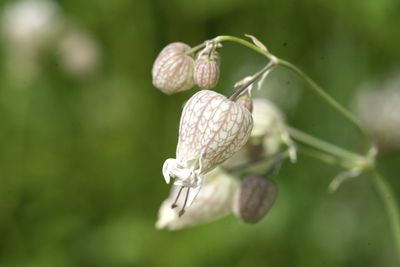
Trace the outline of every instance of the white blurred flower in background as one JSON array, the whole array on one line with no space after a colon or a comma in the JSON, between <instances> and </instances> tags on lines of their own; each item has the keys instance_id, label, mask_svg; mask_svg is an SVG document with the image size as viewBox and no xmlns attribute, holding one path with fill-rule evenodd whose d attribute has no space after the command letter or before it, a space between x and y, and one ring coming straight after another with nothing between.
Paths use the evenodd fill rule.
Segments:
<instances>
[{"instance_id":1,"label":"white blurred flower in background","mask_svg":"<svg viewBox=\"0 0 400 267\"><path fill-rule=\"evenodd\" d=\"M64 71L74 76L83 76L91 74L95 72L98 68L101 62L101 54L100 47L98 43L90 34L85 32L82 30L74 28L74 29L69 30L64 34L60 38L58 46L58 52L60 64Z\"/></svg>"},{"instance_id":2,"label":"white blurred flower in background","mask_svg":"<svg viewBox=\"0 0 400 267\"><path fill-rule=\"evenodd\" d=\"M63 20L58 7L55 2L47 0L23 0L11 2L4 7L1 19L1 36L5 45L6 53L6 68L9 73L15 80L28 81L35 78L40 69L40 53L43 48L51 39L55 37L62 25Z\"/></svg>"},{"instance_id":3,"label":"white blurred flower in background","mask_svg":"<svg viewBox=\"0 0 400 267\"><path fill-rule=\"evenodd\" d=\"M1 18L1 37L5 45L6 54L6 69L11 77L18 81L32 81L43 68L43 57L47 55L56 55L61 66L61 70L70 75L77 77L82 77L94 73L99 67L101 60L101 51L99 43L88 33L81 28L74 25L74 18L65 16L56 2L49 0L23 0L11 2L5 6Z\"/></svg>"},{"instance_id":4,"label":"white blurred flower in background","mask_svg":"<svg viewBox=\"0 0 400 267\"><path fill-rule=\"evenodd\" d=\"M400 149L400 73L398 73L381 84L374 83L370 83L360 86L354 102L354 107L361 120L364 127L376 140L381 150Z\"/></svg>"},{"instance_id":5,"label":"white blurred flower in background","mask_svg":"<svg viewBox=\"0 0 400 267\"><path fill-rule=\"evenodd\" d=\"M45 39L50 37L56 33L61 21L60 20L60 15L58 6L53 1L45 0L24 0L20 1L15 1L10 3L4 8L2 18L2 32L6 41L12 45L27 47L31 47L39 44Z\"/></svg>"}]
</instances>

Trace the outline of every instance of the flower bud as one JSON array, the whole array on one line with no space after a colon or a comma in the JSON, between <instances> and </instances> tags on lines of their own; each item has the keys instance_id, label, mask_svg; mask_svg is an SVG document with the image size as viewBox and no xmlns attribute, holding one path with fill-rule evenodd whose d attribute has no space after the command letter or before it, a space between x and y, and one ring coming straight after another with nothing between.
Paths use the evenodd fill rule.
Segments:
<instances>
[{"instance_id":1,"label":"flower bud","mask_svg":"<svg viewBox=\"0 0 400 267\"><path fill-rule=\"evenodd\" d=\"M195 62L194 73L194 81L196 85L197 85L202 89L210 89L214 88L217 84L219 79L219 75L220 59L218 52L212 47L211 48L205 47L207 48L200 53Z\"/></svg>"},{"instance_id":2,"label":"flower bud","mask_svg":"<svg viewBox=\"0 0 400 267\"><path fill-rule=\"evenodd\" d=\"M277 188L274 183L268 180L258 176L251 175L244 178L235 194L233 202L233 211L236 216L246 223L256 223L260 221L266 214L271 208L277 196Z\"/></svg>"},{"instance_id":3,"label":"flower bud","mask_svg":"<svg viewBox=\"0 0 400 267\"><path fill-rule=\"evenodd\" d=\"M180 122L179 137L176 154L176 159L167 159L164 164L163 169L163 175L168 184L171 177L175 179L175 185L193 188L193 194L189 195L188 206L199 191L203 175L210 171L229 158L236 152L241 149L246 142L251 132L253 124L252 117L248 110L220 94L213 91L203 90L197 93L189 99L184 108Z\"/></svg>"},{"instance_id":4,"label":"flower bud","mask_svg":"<svg viewBox=\"0 0 400 267\"><path fill-rule=\"evenodd\" d=\"M153 85L169 96L171 94L187 90L194 86L193 76L194 62L193 58L185 53L191 49L187 44L176 42L168 45L160 52L154 63L152 70L152 77Z\"/></svg>"}]
</instances>

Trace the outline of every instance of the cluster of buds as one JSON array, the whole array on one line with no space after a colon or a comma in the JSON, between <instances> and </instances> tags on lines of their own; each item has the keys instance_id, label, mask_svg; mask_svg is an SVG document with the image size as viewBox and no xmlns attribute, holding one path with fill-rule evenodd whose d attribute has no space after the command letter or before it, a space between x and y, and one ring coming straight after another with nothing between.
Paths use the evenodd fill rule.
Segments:
<instances>
[{"instance_id":1,"label":"cluster of buds","mask_svg":"<svg viewBox=\"0 0 400 267\"><path fill-rule=\"evenodd\" d=\"M219 72L220 60L218 52L216 50L217 44L213 42L208 42L204 49L200 51L195 60L191 55L191 48L185 44L180 42L176 42L168 45L160 52L156 59L152 69L152 77L153 85L164 93L169 95L190 89L195 85L202 89L212 89L217 85L219 77Z\"/></svg>"}]
</instances>

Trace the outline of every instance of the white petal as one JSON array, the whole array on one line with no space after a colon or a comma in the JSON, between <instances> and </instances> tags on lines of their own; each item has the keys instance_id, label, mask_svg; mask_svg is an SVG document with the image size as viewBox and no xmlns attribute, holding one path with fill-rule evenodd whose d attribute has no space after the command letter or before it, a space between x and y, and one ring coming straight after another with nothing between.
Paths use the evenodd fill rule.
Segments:
<instances>
[{"instance_id":1,"label":"white petal","mask_svg":"<svg viewBox=\"0 0 400 267\"><path fill-rule=\"evenodd\" d=\"M169 159L168 159L164 162L162 170L163 175L166 182L168 185L170 182L170 177L171 169L175 168L176 164L176 160L171 158Z\"/></svg>"},{"instance_id":2,"label":"white petal","mask_svg":"<svg viewBox=\"0 0 400 267\"><path fill-rule=\"evenodd\" d=\"M179 190L179 187L173 187L169 198L164 201L160 207L158 219L156 226L159 229L175 230L214 220L229 213L231 210L231 206L234 193L238 187L238 183L234 178L217 168L211 172L205 175L203 185L201 189L198 193L196 199L191 206L186 208L186 212L179 218L179 208L171 209L171 206L174 201ZM180 198L178 202L178 206L183 204L183 198ZM180 193L184 194L187 192L183 191Z\"/></svg>"}]
</instances>

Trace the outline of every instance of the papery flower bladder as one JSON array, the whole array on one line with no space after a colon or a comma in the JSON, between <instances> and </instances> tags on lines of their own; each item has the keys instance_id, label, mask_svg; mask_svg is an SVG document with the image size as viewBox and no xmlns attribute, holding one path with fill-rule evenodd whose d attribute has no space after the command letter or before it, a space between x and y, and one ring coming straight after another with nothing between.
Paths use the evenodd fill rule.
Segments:
<instances>
[{"instance_id":1,"label":"papery flower bladder","mask_svg":"<svg viewBox=\"0 0 400 267\"><path fill-rule=\"evenodd\" d=\"M185 200L181 208L180 214L183 214L185 207L190 205L198 193L200 189L204 175L229 158L236 152L241 149L247 141L253 126L253 120L249 111L242 106L220 94L213 91L203 90L197 93L190 98L184 107L180 122L179 135L178 143L176 153L176 159L167 159L164 164L163 169L163 176L168 184L172 176L174 180L174 184L181 187L177 199L185 187L186 193ZM172 205L175 207L176 203Z\"/></svg>"},{"instance_id":2,"label":"papery flower bladder","mask_svg":"<svg viewBox=\"0 0 400 267\"><path fill-rule=\"evenodd\" d=\"M171 209L171 205L175 204L183 205L184 200L179 198L180 191L183 190L178 186L173 186L169 197L163 202L160 208L156 224L156 228L160 229L175 230L215 220L230 213L233 199L238 187L238 180L227 174L218 167L204 175L204 183L201 190L198 195L195 202L189 207L187 209L185 216L180 217L180 213L175 209Z\"/></svg>"}]
</instances>

